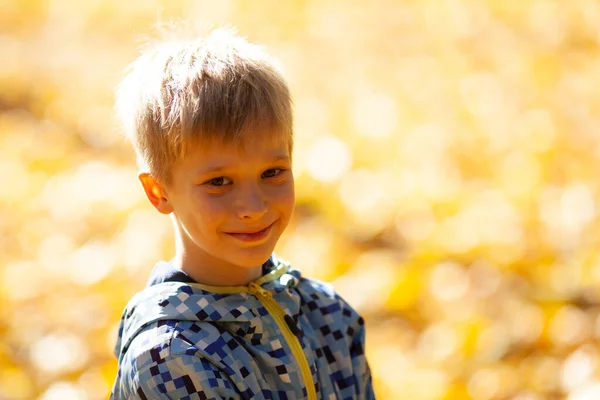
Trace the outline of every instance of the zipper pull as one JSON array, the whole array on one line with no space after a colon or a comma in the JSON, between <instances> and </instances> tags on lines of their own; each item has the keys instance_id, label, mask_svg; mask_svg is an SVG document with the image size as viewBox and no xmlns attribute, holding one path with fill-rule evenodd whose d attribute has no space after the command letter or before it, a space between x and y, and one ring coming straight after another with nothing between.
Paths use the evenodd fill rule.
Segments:
<instances>
[{"instance_id":1,"label":"zipper pull","mask_svg":"<svg viewBox=\"0 0 600 400\"><path fill-rule=\"evenodd\" d=\"M263 288L259 285L254 282L252 282L247 286L249 287L249 291L256 296L259 296L265 298L272 298L272 293L269 291Z\"/></svg>"}]
</instances>

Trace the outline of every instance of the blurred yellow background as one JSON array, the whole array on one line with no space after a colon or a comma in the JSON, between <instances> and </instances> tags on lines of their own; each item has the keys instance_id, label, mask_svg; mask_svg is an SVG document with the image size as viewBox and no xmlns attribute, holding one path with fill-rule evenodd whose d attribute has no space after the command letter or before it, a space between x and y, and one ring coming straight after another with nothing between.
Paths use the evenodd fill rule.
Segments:
<instances>
[{"instance_id":1,"label":"blurred yellow background","mask_svg":"<svg viewBox=\"0 0 600 400\"><path fill-rule=\"evenodd\" d=\"M333 282L340 293L366 317L368 351L378 399L583 400L600 399L600 236L598 171L600 166L600 3L595 0L443 0L168 1L136 0L3 0L0 11L0 399L91 400L108 398L117 369L112 349L121 312L130 296L142 288L155 261L173 256L171 224L148 204L137 180L133 152L116 130L112 113L113 91L125 66L135 58L140 41L157 21L182 18L201 25L229 23L252 41L265 45L281 62L295 98L296 126L295 167L298 197L296 215L276 251L308 276Z\"/></svg>"}]
</instances>

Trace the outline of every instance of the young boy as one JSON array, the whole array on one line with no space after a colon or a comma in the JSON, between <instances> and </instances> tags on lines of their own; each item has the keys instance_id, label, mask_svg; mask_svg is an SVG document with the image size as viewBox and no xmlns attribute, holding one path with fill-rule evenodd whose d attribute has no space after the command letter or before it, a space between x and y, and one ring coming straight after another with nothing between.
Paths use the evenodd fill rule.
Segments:
<instances>
[{"instance_id":1,"label":"young boy","mask_svg":"<svg viewBox=\"0 0 600 400\"><path fill-rule=\"evenodd\" d=\"M327 284L306 278L272 252L294 209L294 182L292 172L292 109L287 85L260 48L236 36L231 30L219 29L200 39L165 42L142 55L133 63L117 92L117 111L137 153L141 171L139 177L149 201L161 213L171 215L176 237L176 256L169 262L159 262L153 269L146 288L132 298L123 312L115 354L118 359L118 372L110 399L374 399L370 371L364 353L364 320Z\"/></svg>"}]
</instances>

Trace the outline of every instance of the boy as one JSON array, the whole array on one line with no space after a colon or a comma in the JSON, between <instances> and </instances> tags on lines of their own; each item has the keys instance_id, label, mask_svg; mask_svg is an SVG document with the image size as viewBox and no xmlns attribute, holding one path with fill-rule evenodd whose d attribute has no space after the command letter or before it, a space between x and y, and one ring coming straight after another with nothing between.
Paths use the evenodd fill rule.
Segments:
<instances>
[{"instance_id":1,"label":"boy","mask_svg":"<svg viewBox=\"0 0 600 400\"><path fill-rule=\"evenodd\" d=\"M294 209L294 184L292 172L292 121L291 100L286 83L258 47L248 43L227 29L217 29L202 39L165 42L136 59L117 92L117 111L137 153L141 171L139 177L149 201L161 213L171 215L176 237L176 254L173 260L155 265L146 288L132 298L123 312L115 353L118 359L118 372L110 399L374 399L370 372L364 353L364 326L362 318L336 294L330 285L305 278L272 252Z\"/></svg>"}]
</instances>

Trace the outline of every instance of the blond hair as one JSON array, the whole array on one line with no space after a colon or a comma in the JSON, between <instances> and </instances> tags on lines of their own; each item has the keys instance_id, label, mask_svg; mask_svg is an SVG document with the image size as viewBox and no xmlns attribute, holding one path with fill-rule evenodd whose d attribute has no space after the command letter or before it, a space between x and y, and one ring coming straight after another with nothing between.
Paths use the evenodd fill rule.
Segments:
<instances>
[{"instance_id":1,"label":"blond hair","mask_svg":"<svg viewBox=\"0 0 600 400\"><path fill-rule=\"evenodd\" d=\"M131 142L136 152L139 166L164 183L170 182L170 168L177 159L185 157L193 147L200 145L207 139L216 139L224 143L241 142L247 133L264 133L287 138L291 151L293 135L291 101L288 87L272 61L261 48L236 35L233 29L219 28L200 38L165 40L155 44L131 64L117 90L115 108L124 132Z\"/></svg>"}]
</instances>

